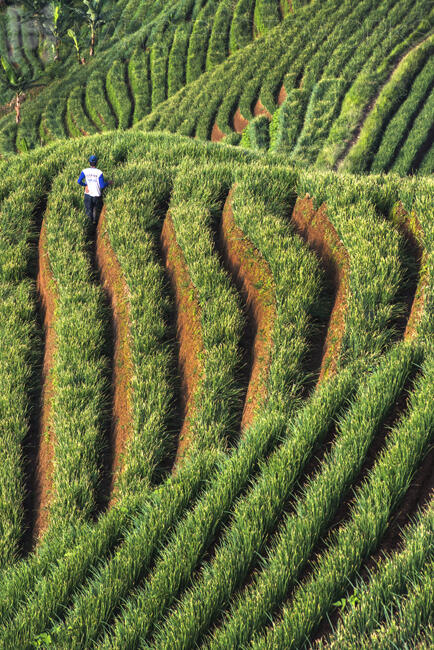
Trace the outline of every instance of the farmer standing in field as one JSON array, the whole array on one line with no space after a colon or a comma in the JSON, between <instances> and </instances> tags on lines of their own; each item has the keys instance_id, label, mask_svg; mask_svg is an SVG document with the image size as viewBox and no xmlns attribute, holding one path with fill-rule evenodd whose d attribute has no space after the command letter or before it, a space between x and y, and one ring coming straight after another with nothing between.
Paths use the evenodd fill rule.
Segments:
<instances>
[{"instance_id":1,"label":"farmer standing in field","mask_svg":"<svg viewBox=\"0 0 434 650\"><path fill-rule=\"evenodd\" d=\"M90 222L94 227L97 223L102 209L102 190L106 187L112 184L112 181L105 181L101 170L96 167L98 160L96 154L89 157L90 168L83 169L78 179L78 185L85 187L84 200L84 204L85 210Z\"/></svg>"}]
</instances>

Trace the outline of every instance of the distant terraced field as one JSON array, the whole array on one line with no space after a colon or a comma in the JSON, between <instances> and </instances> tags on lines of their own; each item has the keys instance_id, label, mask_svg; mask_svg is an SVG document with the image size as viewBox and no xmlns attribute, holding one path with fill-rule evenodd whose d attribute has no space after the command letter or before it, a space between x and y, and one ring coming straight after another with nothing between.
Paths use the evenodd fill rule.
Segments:
<instances>
[{"instance_id":1,"label":"distant terraced field","mask_svg":"<svg viewBox=\"0 0 434 650\"><path fill-rule=\"evenodd\" d=\"M60 75L25 101L20 125L8 113L0 119L0 413L0 648L321 648L430 648L433 640L434 216L432 77L433 34L429 4L423 0L345 3L260 0L123 1L111 5L114 18L100 33L95 60L79 67L67 52ZM113 178L95 234L87 222L76 177L94 151L107 178ZM26 54L22 8L4 10L1 48L53 70L41 47Z\"/></svg>"},{"instance_id":2,"label":"distant terraced field","mask_svg":"<svg viewBox=\"0 0 434 650\"><path fill-rule=\"evenodd\" d=\"M12 116L0 119L0 153L24 150L58 139L85 135L134 125L147 130L166 130L203 139L239 144L243 132L243 147L284 153L293 163L331 169L342 168L351 172L391 170L401 175L417 172L432 173L433 103L433 57L432 12L429 2L363 0L357 3L334 1L291 4L274 0L204 1L180 0L174 4L137 2L116 5L117 21L107 27L99 59L81 68L71 59L68 70L59 82L54 81L23 109L23 121L16 130ZM19 61L26 53L15 46Z\"/></svg>"}]
</instances>

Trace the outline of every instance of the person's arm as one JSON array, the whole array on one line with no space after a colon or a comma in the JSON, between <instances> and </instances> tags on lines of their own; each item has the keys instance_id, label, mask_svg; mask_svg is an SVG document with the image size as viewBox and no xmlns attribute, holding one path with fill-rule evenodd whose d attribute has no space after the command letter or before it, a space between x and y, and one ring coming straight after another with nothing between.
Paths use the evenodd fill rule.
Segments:
<instances>
[{"instance_id":1,"label":"person's arm","mask_svg":"<svg viewBox=\"0 0 434 650\"><path fill-rule=\"evenodd\" d=\"M85 177L84 172L82 171L77 181L80 186L86 186Z\"/></svg>"},{"instance_id":2,"label":"person's arm","mask_svg":"<svg viewBox=\"0 0 434 650\"><path fill-rule=\"evenodd\" d=\"M112 181L105 181L103 175L103 173L101 173L101 174L99 177L99 185L101 190L102 190L106 187L112 184Z\"/></svg>"}]
</instances>

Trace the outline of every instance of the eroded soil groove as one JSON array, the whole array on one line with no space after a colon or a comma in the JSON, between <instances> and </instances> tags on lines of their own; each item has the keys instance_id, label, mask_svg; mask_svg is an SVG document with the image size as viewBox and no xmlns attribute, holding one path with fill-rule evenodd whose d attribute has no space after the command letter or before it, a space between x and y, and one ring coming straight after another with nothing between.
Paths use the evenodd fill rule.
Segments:
<instances>
[{"instance_id":1,"label":"eroded soil groove","mask_svg":"<svg viewBox=\"0 0 434 650\"><path fill-rule=\"evenodd\" d=\"M112 360L111 366L112 380L112 391L111 404L112 408L109 440L110 450L107 454L104 463L105 483L104 492L109 492L102 497L111 505L116 497L116 479L121 469L121 458L132 430L132 400L131 387L133 367L130 339L130 314L129 291L123 275L122 270L110 242L107 231L106 218L106 210L104 206L99 220L96 236L95 257L100 281L111 310Z\"/></svg>"},{"instance_id":2,"label":"eroded soil groove","mask_svg":"<svg viewBox=\"0 0 434 650\"><path fill-rule=\"evenodd\" d=\"M242 344L245 369L244 380L246 393L241 422L241 431L245 430L251 423L266 399L267 393L267 382L273 347L272 335L276 318L276 308L274 283L271 271L267 263L256 248L246 238L244 234L234 221L232 206L233 190L231 189L225 203L219 228L215 238L216 246L224 266L242 297L246 324Z\"/></svg>"},{"instance_id":3,"label":"eroded soil groove","mask_svg":"<svg viewBox=\"0 0 434 650\"><path fill-rule=\"evenodd\" d=\"M324 203L316 212L312 200L307 194L303 199L297 199L292 215L292 220L297 232L301 236L311 249L317 253L325 269L333 291L333 305L326 328L326 336L320 352L319 375L319 382L336 373L345 327L345 322L349 297L349 279L350 265L349 256L334 227L327 216L327 209Z\"/></svg>"},{"instance_id":4,"label":"eroded soil groove","mask_svg":"<svg viewBox=\"0 0 434 650\"><path fill-rule=\"evenodd\" d=\"M176 240L176 236L171 215L167 212L161 234L161 251L164 264L172 290L175 301L176 323L176 336L178 343L178 368L181 386L180 395L180 404L182 412L182 422L174 465L174 472L194 440L190 424L195 405L195 395L203 374L203 369L200 358L204 351L202 335L201 312L196 290L191 281L182 250Z\"/></svg>"}]
</instances>

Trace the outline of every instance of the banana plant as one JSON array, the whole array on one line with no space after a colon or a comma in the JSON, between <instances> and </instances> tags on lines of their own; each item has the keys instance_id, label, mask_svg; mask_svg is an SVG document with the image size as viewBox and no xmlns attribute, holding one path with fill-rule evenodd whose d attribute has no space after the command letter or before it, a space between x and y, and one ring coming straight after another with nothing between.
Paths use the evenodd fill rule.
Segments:
<instances>
[{"instance_id":1,"label":"banana plant","mask_svg":"<svg viewBox=\"0 0 434 650\"><path fill-rule=\"evenodd\" d=\"M97 29L106 22L107 14L103 13L103 11L106 0L82 0L83 7L76 10L87 23L90 30L90 47L89 56L94 56L96 41Z\"/></svg>"},{"instance_id":2,"label":"banana plant","mask_svg":"<svg viewBox=\"0 0 434 650\"><path fill-rule=\"evenodd\" d=\"M77 34L75 33L74 29L70 28L67 31L67 35L72 39L76 52L79 64L83 64L86 62L85 61L81 54L79 41L78 38Z\"/></svg>"},{"instance_id":3,"label":"banana plant","mask_svg":"<svg viewBox=\"0 0 434 650\"><path fill-rule=\"evenodd\" d=\"M3 56L1 56L0 77L0 83L8 90L13 92L15 96L15 103L16 125L21 121L21 106L22 102L25 98L25 94L31 87L43 85L39 78L31 77L31 73L23 69L17 64L12 64Z\"/></svg>"}]
</instances>

